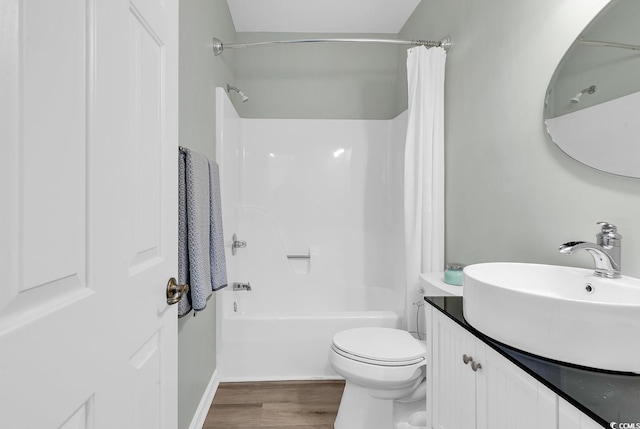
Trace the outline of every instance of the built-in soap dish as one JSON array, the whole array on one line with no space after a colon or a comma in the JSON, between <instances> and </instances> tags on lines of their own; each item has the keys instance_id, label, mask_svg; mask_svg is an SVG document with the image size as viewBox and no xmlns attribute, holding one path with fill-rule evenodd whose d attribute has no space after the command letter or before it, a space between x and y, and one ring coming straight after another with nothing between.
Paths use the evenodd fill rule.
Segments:
<instances>
[{"instance_id":1,"label":"built-in soap dish","mask_svg":"<svg viewBox=\"0 0 640 429\"><path fill-rule=\"evenodd\" d=\"M292 252L287 254L286 256L289 262L289 264L293 270L295 274L302 275L306 275L310 274L311 260L311 253L309 249L304 252Z\"/></svg>"}]
</instances>

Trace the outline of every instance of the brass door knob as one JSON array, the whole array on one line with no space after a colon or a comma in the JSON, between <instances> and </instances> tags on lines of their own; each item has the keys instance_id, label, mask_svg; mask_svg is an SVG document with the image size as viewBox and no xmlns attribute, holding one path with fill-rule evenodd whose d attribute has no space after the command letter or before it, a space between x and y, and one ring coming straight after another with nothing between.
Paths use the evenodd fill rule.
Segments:
<instances>
[{"instance_id":1,"label":"brass door knob","mask_svg":"<svg viewBox=\"0 0 640 429\"><path fill-rule=\"evenodd\" d=\"M187 284L179 285L176 280L173 276L168 282L166 291L167 303L168 305L172 305L178 303L189 290L189 285Z\"/></svg>"}]
</instances>

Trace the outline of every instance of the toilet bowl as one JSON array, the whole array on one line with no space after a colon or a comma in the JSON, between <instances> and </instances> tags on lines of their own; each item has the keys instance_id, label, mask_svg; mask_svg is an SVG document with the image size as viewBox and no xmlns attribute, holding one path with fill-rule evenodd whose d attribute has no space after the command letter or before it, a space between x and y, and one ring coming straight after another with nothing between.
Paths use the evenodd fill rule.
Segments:
<instances>
[{"instance_id":1,"label":"toilet bowl","mask_svg":"<svg viewBox=\"0 0 640 429\"><path fill-rule=\"evenodd\" d=\"M335 429L391 429L396 427L401 415L416 413L426 409L426 386L425 382L426 362L426 347L424 343L413 338L408 332L396 329L372 327L345 330L334 335L329 357L329 361L336 372L345 378L346 384L334 426Z\"/></svg>"}]
</instances>

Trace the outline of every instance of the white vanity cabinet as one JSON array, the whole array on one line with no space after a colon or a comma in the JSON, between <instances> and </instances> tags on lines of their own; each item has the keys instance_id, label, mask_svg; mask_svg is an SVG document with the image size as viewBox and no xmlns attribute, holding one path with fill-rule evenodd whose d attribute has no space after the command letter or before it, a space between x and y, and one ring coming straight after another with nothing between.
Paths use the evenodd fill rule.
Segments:
<instances>
[{"instance_id":1,"label":"white vanity cabinet","mask_svg":"<svg viewBox=\"0 0 640 429\"><path fill-rule=\"evenodd\" d=\"M557 410L556 401L557 395L541 383L481 341L477 339L476 350L478 361L482 367L477 372L476 377L477 429L500 429L504 428L541 429L555 428ZM484 349L484 355L478 352L480 348Z\"/></svg>"},{"instance_id":2,"label":"white vanity cabinet","mask_svg":"<svg viewBox=\"0 0 640 429\"><path fill-rule=\"evenodd\" d=\"M427 304L427 343L429 348L428 393L427 403L428 419L433 429L513 429L594 429L602 426L596 424L577 426L571 424L580 413L576 408L566 402L566 419L558 414L558 396L551 390L441 312ZM583 415L583 421L591 420ZM568 422L563 426L562 421Z\"/></svg>"},{"instance_id":3,"label":"white vanity cabinet","mask_svg":"<svg viewBox=\"0 0 640 429\"><path fill-rule=\"evenodd\" d=\"M558 410L558 429L600 429L603 427L563 399L559 397Z\"/></svg>"}]
</instances>

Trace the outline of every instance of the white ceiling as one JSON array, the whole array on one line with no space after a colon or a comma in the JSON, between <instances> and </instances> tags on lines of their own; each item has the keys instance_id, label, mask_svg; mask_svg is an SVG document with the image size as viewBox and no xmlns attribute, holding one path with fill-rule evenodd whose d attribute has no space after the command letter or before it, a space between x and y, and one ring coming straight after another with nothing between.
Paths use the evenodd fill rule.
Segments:
<instances>
[{"instance_id":1,"label":"white ceiling","mask_svg":"<svg viewBox=\"0 0 640 429\"><path fill-rule=\"evenodd\" d=\"M421 0L227 0L235 27L237 32L297 32L320 33L398 33Z\"/></svg>"}]
</instances>

